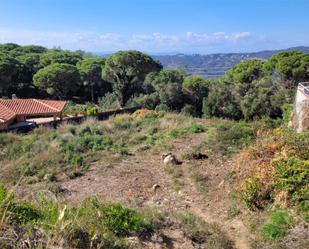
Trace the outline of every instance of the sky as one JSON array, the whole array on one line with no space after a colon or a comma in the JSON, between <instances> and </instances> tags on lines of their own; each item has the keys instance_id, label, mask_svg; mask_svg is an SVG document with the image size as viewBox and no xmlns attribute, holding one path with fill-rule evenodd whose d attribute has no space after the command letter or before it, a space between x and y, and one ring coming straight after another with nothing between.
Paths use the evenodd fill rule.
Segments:
<instances>
[{"instance_id":1,"label":"sky","mask_svg":"<svg viewBox=\"0 0 309 249\"><path fill-rule=\"evenodd\" d=\"M64 49L75 50L81 49L90 52L113 52L119 50L134 49L149 53L184 53L189 54L196 53L207 54L211 53L246 52L284 48L309 45L309 0L0 0L0 43L13 42L23 45L30 44L36 44L48 47L60 47Z\"/></svg>"}]
</instances>

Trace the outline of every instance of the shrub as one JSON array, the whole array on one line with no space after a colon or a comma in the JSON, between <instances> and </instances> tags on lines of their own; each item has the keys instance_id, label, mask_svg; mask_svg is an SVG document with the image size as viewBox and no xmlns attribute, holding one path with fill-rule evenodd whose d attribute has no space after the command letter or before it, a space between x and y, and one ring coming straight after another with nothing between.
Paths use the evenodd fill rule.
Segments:
<instances>
[{"instance_id":1,"label":"shrub","mask_svg":"<svg viewBox=\"0 0 309 249\"><path fill-rule=\"evenodd\" d=\"M255 210L262 207L260 195L261 190L262 186L260 180L256 176L252 176L252 177L247 179L241 187L239 191L240 197L243 202L247 207L247 208L251 210Z\"/></svg>"},{"instance_id":2,"label":"shrub","mask_svg":"<svg viewBox=\"0 0 309 249\"><path fill-rule=\"evenodd\" d=\"M93 106L92 107L88 107L87 110L87 115L89 116L94 115L98 113L98 108Z\"/></svg>"},{"instance_id":3,"label":"shrub","mask_svg":"<svg viewBox=\"0 0 309 249\"><path fill-rule=\"evenodd\" d=\"M233 91L233 87L229 84L224 82L218 82L211 85L210 90L208 97L203 99L203 117L217 117L228 118L238 120L243 117L238 100L237 100Z\"/></svg>"},{"instance_id":4,"label":"shrub","mask_svg":"<svg viewBox=\"0 0 309 249\"><path fill-rule=\"evenodd\" d=\"M110 109L115 109L119 108L119 105L117 100L117 96L114 92L112 93L106 93L103 97L98 100L98 104L103 110Z\"/></svg>"},{"instance_id":5,"label":"shrub","mask_svg":"<svg viewBox=\"0 0 309 249\"><path fill-rule=\"evenodd\" d=\"M290 121L293 110L293 105L291 104L284 104L282 107L283 115L282 113L284 123L288 123Z\"/></svg>"},{"instance_id":6,"label":"shrub","mask_svg":"<svg viewBox=\"0 0 309 249\"><path fill-rule=\"evenodd\" d=\"M154 110L156 107L160 102L159 96L158 93L151 93L153 94L146 95L142 95L133 98L128 101L127 106L132 107L140 107L149 109Z\"/></svg>"},{"instance_id":7,"label":"shrub","mask_svg":"<svg viewBox=\"0 0 309 249\"><path fill-rule=\"evenodd\" d=\"M75 116L79 114L84 114L86 112L87 106L85 105L77 104L72 101L68 101L66 105L64 111L63 109L63 113L65 116L69 115L73 115Z\"/></svg>"},{"instance_id":8,"label":"shrub","mask_svg":"<svg viewBox=\"0 0 309 249\"><path fill-rule=\"evenodd\" d=\"M169 107L165 104L161 104L157 106L156 105L155 111L158 112L166 112L170 111Z\"/></svg>"},{"instance_id":9,"label":"shrub","mask_svg":"<svg viewBox=\"0 0 309 249\"><path fill-rule=\"evenodd\" d=\"M133 119L130 115L116 115L113 119L113 123L116 128L121 129L128 129L132 127L132 123Z\"/></svg>"},{"instance_id":10,"label":"shrub","mask_svg":"<svg viewBox=\"0 0 309 249\"><path fill-rule=\"evenodd\" d=\"M275 187L280 190L287 191L289 194L293 203L299 207L301 212L305 215L305 218L309 220L309 203L308 199L309 195L309 187L308 183L309 175L309 160L303 160L293 157L286 159L280 158L272 162L276 169L275 172Z\"/></svg>"},{"instance_id":11,"label":"shrub","mask_svg":"<svg viewBox=\"0 0 309 249\"><path fill-rule=\"evenodd\" d=\"M233 153L237 152L242 148L247 145L255 138L256 134L254 127L248 123L242 122L232 123L227 123L218 125L214 128L209 130L209 135L205 142L207 146L211 150L215 152L220 153L224 155Z\"/></svg>"},{"instance_id":12,"label":"shrub","mask_svg":"<svg viewBox=\"0 0 309 249\"><path fill-rule=\"evenodd\" d=\"M172 130L167 134L171 137L175 137L174 138L182 136L188 132L184 129L174 129L176 130Z\"/></svg>"},{"instance_id":13,"label":"shrub","mask_svg":"<svg viewBox=\"0 0 309 249\"><path fill-rule=\"evenodd\" d=\"M266 239L279 240L283 238L286 234L287 230L293 225L293 220L292 218L287 211L281 210L277 210L272 213L271 216L269 223L265 224L262 229L263 234Z\"/></svg>"},{"instance_id":14,"label":"shrub","mask_svg":"<svg viewBox=\"0 0 309 249\"><path fill-rule=\"evenodd\" d=\"M117 235L120 236L124 236L138 233L142 227L146 225L144 221L141 216L134 211L130 209L124 208L119 204L111 204L102 207L101 210L102 211L104 216L103 223L109 230L113 232Z\"/></svg>"},{"instance_id":15,"label":"shrub","mask_svg":"<svg viewBox=\"0 0 309 249\"><path fill-rule=\"evenodd\" d=\"M198 116L196 110L196 109L193 105L185 104L183 108L181 109L181 113L185 115L191 116L195 117Z\"/></svg>"},{"instance_id":16,"label":"shrub","mask_svg":"<svg viewBox=\"0 0 309 249\"><path fill-rule=\"evenodd\" d=\"M41 216L39 212L31 203L27 202L20 202L22 203L15 204L15 206L12 211L14 215L13 214L13 218L16 222L21 223L25 223L37 221Z\"/></svg>"},{"instance_id":17,"label":"shrub","mask_svg":"<svg viewBox=\"0 0 309 249\"><path fill-rule=\"evenodd\" d=\"M204 126L195 123L191 125L190 128L189 128L192 133L200 133L205 132L205 130Z\"/></svg>"}]
</instances>

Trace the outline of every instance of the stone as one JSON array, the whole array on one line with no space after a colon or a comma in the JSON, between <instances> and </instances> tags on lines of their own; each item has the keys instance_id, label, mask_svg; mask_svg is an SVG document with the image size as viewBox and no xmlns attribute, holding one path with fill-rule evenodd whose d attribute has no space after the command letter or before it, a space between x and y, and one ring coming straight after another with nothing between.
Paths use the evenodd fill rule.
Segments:
<instances>
[{"instance_id":1,"label":"stone","mask_svg":"<svg viewBox=\"0 0 309 249\"><path fill-rule=\"evenodd\" d=\"M156 190L160 188L160 185L159 184L154 184L152 187L152 189L155 193L156 191Z\"/></svg>"},{"instance_id":2,"label":"stone","mask_svg":"<svg viewBox=\"0 0 309 249\"><path fill-rule=\"evenodd\" d=\"M175 156L171 153L167 153L169 154L165 154L162 156L164 164L166 165L171 164L175 164L173 165L179 164L179 162Z\"/></svg>"},{"instance_id":3,"label":"stone","mask_svg":"<svg viewBox=\"0 0 309 249\"><path fill-rule=\"evenodd\" d=\"M302 132L309 131L309 97L305 96L300 90L297 90L296 100L295 101L292 119L292 125L296 130L298 132Z\"/></svg>"}]
</instances>

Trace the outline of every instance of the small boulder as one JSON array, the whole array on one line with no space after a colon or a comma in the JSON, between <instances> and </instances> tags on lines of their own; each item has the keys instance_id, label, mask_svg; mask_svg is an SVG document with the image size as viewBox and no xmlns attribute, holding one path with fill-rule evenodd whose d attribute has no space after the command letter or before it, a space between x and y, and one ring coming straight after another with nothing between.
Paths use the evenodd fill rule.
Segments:
<instances>
[{"instance_id":1,"label":"small boulder","mask_svg":"<svg viewBox=\"0 0 309 249\"><path fill-rule=\"evenodd\" d=\"M159 184L154 184L152 187L152 189L155 193L156 191L156 190L160 188L160 185Z\"/></svg>"},{"instance_id":2,"label":"small boulder","mask_svg":"<svg viewBox=\"0 0 309 249\"><path fill-rule=\"evenodd\" d=\"M177 165L175 164L180 164L180 163L177 159L172 153L170 153L162 155L163 161L165 165L172 164Z\"/></svg>"}]
</instances>

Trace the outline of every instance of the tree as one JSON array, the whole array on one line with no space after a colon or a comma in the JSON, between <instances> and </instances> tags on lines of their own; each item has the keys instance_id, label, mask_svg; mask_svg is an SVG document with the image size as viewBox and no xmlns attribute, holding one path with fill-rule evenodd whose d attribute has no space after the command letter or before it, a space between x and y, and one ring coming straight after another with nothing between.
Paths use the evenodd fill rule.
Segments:
<instances>
[{"instance_id":1,"label":"tree","mask_svg":"<svg viewBox=\"0 0 309 249\"><path fill-rule=\"evenodd\" d=\"M261 60L257 59L250 59L252 60L248 60L241 62L226 72L225 77L226 75L226 80L234 84L236 89L236 90L240 96L244 96L246 93L251 87L251 83L255 80L271 75L271 71L269 70L268 69L265 62Z\"/></svg>"},{"instance_id":2,"label":"tree","mask_svg":"<svg viewBox=\"0 0 309 249\"><path fill-rule=\"evenodd\" d=\"M152 87L152 89L157 89L169 83L176 83L180 85L182 85L185 77L185 71L184 71L180 69L162 69L161 71L157 72L153 72L147 75L145 80L145 84Z\"/></svg>"},{"instance_id":3,"label":"tree","mask_svg":"<svg viewBox=\"0 0 309 249\"><path fill-rule=\"evenodd\" d=\"M8 52L13 50L19 47L20 47L20 46L14 43L7 43L5 44L0 44L0 52Z\"/></svg>"},{"instance_id":4,"label":"tree","mask_svg":"<svg viewBox=\"0 0 309 249\"><path fill-rule=\"evenodd\" d=\"M23 65L22 75L20 77L22 82L31 83L32 83L32 79L34 74L39 70L40 55L36 53L26 53L16 57L19 62Z\"/></svg>"},{"instance_id":5,"label":"tree","mask_svg":"<svg viewBox=\"0 0 309 249\"><path fill-rule=\"evenodd\" d=\"M186 95L191 105L195 107L195 112L198 116L202 114L203 100L205 98L208 96L210 81L200 76L194 75L186 77L183 83L183 88Z\"/></svg>"},{"instance_id":6,"label":"tree","mask_svg":"<svg viewBox=\"0 0 309 249\"><path fill-rule=\"evenodd\" d=\"M41 56L40 63L40 67L44 67L54 63L61 63L75 65L81 60L82 60L82 56L80 54L68 51L58 50L51 50L47 52L42 54Z\"/></svg>"},{"instance_id":7,"label":"tree","mask_svg":"<svg viewBox=\"0 0 309 249\"><path fill-rule=\"evenodd\" d=\"M43 47L44 46L32 45L29 45L25 46L21 46L14 48L13 52L19 53L21 54L30 53L34 53L39 54L47 52L47 48Z\"/></svg>"},{"instance_id":8,"label":"tree","mask_svg":"<svg viewBox=\"0 0 309 249\"><path fill-rule=\"evenodd\" d=\"M167 83L165 86L159 89L159 96L161 104L163 104L167 106L169 110L176 111L180 111L184 104L184 97L181 84L175 83Z\"/></svg>"},{"instance_id":9,"label":"tree","mask_svg":"<svg viewBox=\"0 0 309 249\"><path fill-rule=\"evenodd\" d=\"M9 93L8 90L13 88L16 87L19 82L19 77L22 66L17 60L5 54L0 54L0 93L3 95L8 97Z\"/></svg>"},{"instance_id":10,"label":"tree","mask_svg":"<svg viewBox=\"0 0 309 249\"><path fill-rule=\"evenodd\" d=\"M155 61L149 56L137 51L121 51L114 54L107 59L105 65L103 69L103 79L111 83L114 91L117 96L120 106L123 107L132 95L137 92L141 91L143 83L147 74L151 72L157 72L162 68L161 64Z\"/></svg>"},{"instance_id":11,"label":"tree","mask_svg":"<svg viewBox=\"0 0 309 249\"><path fill-rule=\"evenodd\" d=\"M184 104L184 97L182 89L182 85L185 77L185 71L178 69L162 69L161 71L148 74L145 80L145 84L147 89L147 93L152 93L152 96L156 92L159 97L159 102L165 106L170 110L175 110L180 111Z\"/></svg>"},{"instance_id":12,"label":"tree","mask_svg":"<svg viewBox=\"0 0 309 249\"><path fill-rule=\"evenodd\" d=\"M235 97L234 86L230 83L221 80L217 81L214 81L210 86L209 94L207 98L204 98L203 105L203 112L204 116L209 117L213 117L213 116L233 119L240 120L243 116L240 107L239 103Z\"/></svg>"},{"instance_id":13,"label":"tree","mask_svg":"<svg viewBox=\"0 0 309 249\"><path fill-rule=\"evenodd\" d=\"M92 102L96 101L95 100L95 94L98 98L99 93L100 95L100 90L104 82L102 79L102 70L105 63L105 59L100 57L89 57L82 60L77 63L77 67L80 73L85 86L90 88L90 93ZM108 87L105 87L105 93L107 89L106 88Z\"/></svg>"},{"instance_id":14,"label":"tree","mask_svg":"<svg viewBox=\"0 0 309 249\"><path fill-rule=\"evenodd\" d=\"M80 75L78 70L74 65L66 64L54 63L40 70L34 75L33 80L34 85L41 89L46 91L48 94L53 95L60 99L65 98L72 97L75 92L77 91L80 86Z\"/></svg>"},{"instance_id":15,"label":"tree","mask_svg":"<svg viewBox=\"0 0 309 249\"><path fill-rule=\"evenodd\" d=\"M309 55L298 51L285 51L277 54L273 55L269 61L270 67L279 75L280 79L283 84L285 88L290 89L295 89L295 88L299 82L309 80Z\"/></svg>"},{"instance_id":16,"label":"tree","mask_svg":"<svg viewBox=\"0 0 309 249\"><path fill-rule=\"evenodd\" d=\"M280 108L283 103L279 104L274 101L274 96L279 93L279 83L270 77L268 77L258 80L257 80L252 83L253 86L246 94L241 102L241 109L245 119L249 120L256 118L260 118L264 116L271 116L276 113L276 114L280 114Z\"/></svg>"}]
</instances>

